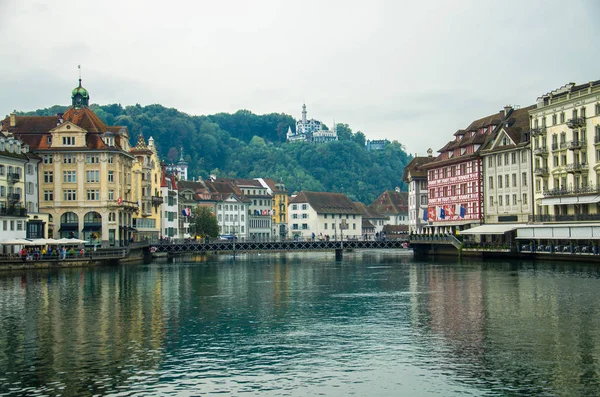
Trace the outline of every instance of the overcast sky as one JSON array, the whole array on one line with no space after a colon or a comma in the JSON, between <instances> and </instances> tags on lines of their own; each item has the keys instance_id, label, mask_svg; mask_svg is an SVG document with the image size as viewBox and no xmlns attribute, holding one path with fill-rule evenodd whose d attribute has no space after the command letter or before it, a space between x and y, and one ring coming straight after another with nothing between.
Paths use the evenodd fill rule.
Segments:
<instances>
[{"instance_id":1,"label":"overcast sky","mask_svg":"<svg viewBox=\"0 0 600 397\"><path fill-rule=\"evenodd\" d=\"M77 64L82 64L83 85L89 90L92 103L150 104L157 103L196 115L247 109L256 113L284 112L300 119L302 102L306 103L309 116L331 125L333 120L349 124L354 131L363 131L368 139L385 138L402 142L410 153L424 155L427 148L440 149L457 129L464 128L473 120L497 112L506 104L525 106L535 103L536 97L569 82L581 83L599 79L600 2L592 0L498 1L303 0L299 1L272 0L186 1L113 0L93 1L55 0L51 2L20 0L0 0L0 115L16 110L32 110L58 104L70 104L70 91L78 84Z\"/></svg>"}]
</instances>

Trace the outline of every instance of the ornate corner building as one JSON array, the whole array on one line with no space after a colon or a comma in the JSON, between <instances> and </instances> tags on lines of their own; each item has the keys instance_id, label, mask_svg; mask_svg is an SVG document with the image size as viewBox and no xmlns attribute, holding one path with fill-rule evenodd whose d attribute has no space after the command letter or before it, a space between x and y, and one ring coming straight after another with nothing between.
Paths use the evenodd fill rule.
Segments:
<instances>
[{"instance_id":1,"label":"ornate corner building","mask_svg":"<svg viewBox=\"0 0 600 397\"><path fill-rule=\"evenodd\" d=\"M39 167L39 212L48 214L48 238L75 237L106 246L125 245L133 236L133 218L140 208L132 189L132 170L136 158L130 153L129 134L127 127L106 125L89 107L89 93L81 84L81 78L79 84L71 93L72 105L65 113L52 116L19 116L12 114L2 122L2 131L4 135L22 140L34 152L42 158Z\"/></svg>"},{"instance_id":2,"label":"ornate corner building","mask_svg":"<svg viewBox=\"0 0 600 397\"><path fill-rule=\"evenodd\" d=\"M564 222L600 220L600 80L578 85L570 83L538 98L536 107L530 113L532 127L531 132L534 158L534 191L535 205L532 220L538 222Z\"/></svg>"}]
</instances>

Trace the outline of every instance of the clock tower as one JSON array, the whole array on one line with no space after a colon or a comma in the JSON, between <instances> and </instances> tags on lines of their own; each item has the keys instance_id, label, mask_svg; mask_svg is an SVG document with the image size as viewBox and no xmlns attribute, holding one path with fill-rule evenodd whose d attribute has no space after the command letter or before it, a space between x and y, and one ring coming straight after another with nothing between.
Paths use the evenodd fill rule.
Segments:
<instances>
[{"instance_id":1,"label":"clock tower","mask_svg":"<svg viewBox=\"0 0 600 397\"><path fill-rule=\"evenodd\" d=\"M84 107L89 107L89 94L86 89L82 87L81 82L81 77L79 80L79 86L73 89L72 94L72 106L77 109Z\"/></svg>"}]
</instances>

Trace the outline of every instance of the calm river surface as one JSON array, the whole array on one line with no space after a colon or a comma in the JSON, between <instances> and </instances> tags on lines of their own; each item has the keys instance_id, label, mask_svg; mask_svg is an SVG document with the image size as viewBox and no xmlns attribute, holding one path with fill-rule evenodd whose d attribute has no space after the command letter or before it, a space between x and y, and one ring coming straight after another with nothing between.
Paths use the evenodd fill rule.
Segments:
<instances>
[{"instance_id":1,"label":"calm river surface","mask_svg":"<svg viewBox=\"0 0 600 397\"><path fill-rule=\"evenodd\" d=\"M600 266L541 262L416 261L407 253L346 253L343 262L336 262L333 254L242 255L234 261L228 255L124 267L46 271L0 272L0 396L94 396L207 396L212 395L327 396L600 396Z\"/></svg>"}]
</instances>

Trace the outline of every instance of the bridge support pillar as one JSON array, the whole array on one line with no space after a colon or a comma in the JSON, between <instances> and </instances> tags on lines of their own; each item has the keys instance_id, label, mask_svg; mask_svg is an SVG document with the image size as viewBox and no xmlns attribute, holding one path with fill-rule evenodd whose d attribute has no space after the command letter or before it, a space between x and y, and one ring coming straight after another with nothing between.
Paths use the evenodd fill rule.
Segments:
<instances>
[{"instance_id":1,"label":"bridge support pillar","mask_svg":"<svg viewBox=\"0 0 600 397\"><path fill-rule=\"evenodd\" d=\"M343 249L336 249L335 252L335 258L337 261L341 261L343 258Z\"/></svg>"}]
</instances>

